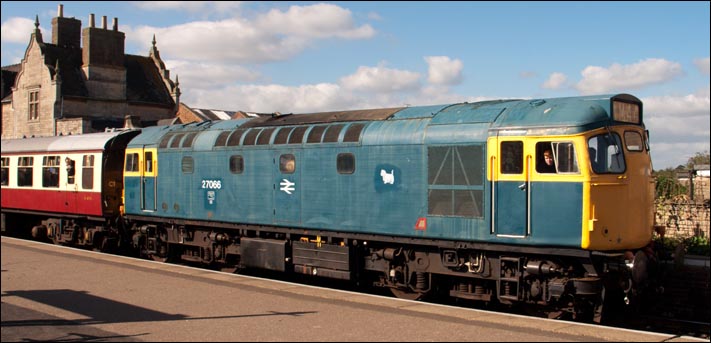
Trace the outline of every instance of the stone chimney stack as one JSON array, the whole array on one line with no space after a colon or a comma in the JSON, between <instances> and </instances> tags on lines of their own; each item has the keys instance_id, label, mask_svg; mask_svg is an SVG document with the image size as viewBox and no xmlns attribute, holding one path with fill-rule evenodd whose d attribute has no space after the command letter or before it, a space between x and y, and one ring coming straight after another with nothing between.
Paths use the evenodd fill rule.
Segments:
<instances>
[{"instance_id":1,"label":"stone chimney stack","mask_svg":"<svg viewBox=\"0 0 711 343\"><path fill-rule=\"evenodd\" d=\"M52 19L52 44L62 47L67 47L80 48L81 36L81 21L74 18L63 18L63 5L59 3L57 17Z\"/></svg>"},{"instance_id":2,"label":"stone chimney stack","mask_svg":"<svg viewBox=\"0 0 711 343\"><path fill-rule=\"evenodd\" d=\"M107 30L107 16L102 16L102 28L97 28L94 24L94 14L90 14L90 26L83 29L83 67L95 65L119 68L124 68L124 62L125 34L119 31L117 22L114 30Z\"/></svg>"},{"instance_id":3,"label":"stone chimney stack","mask_svg":"<svg viewBox=\"0 0 711 343\"><path fill-rule=\"evenodd\" d=\"M114 19L114 26L111 30L107 28L107 16L102 16L101 28L95 26L95 18L93 12L89 17L89 27L84 28L82 32L82 70L85 76L90 97L124 101L126 96L125 39L125 33L118 31L118 20Z\"/></svg>"}]
</instances>

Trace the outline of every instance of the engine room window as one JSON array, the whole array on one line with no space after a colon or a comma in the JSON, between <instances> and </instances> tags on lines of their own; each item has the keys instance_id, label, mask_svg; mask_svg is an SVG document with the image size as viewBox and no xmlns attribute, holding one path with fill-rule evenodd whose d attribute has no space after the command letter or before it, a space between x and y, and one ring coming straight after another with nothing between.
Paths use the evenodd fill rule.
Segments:
<instances>
[{"instance_id":1,"label":"engine room window","mask_svg":"<svg viewBox=\"0 0 711 343\"><path fill-rule=\"evenodd\" d=\"M60 160L60 156L43 156L42 187L55 188L59 187L59 176Z\"/></svg>"},{"instance_id":2,"label":"engine room window","mask_svg":"<svg viewBox=\"0 0 711 343\"><path fill-rule=\"evenodd\" d=\"M230 157L229 164L231 173L236 174L240 174L243 172L244 168L244 161L242 156L240 155L234 155Z\"/></svg>"},{"instance_id":3,"label":"engine room window","mask_svg":"<svg viewBox=\"0 0 711 343\"><path fill-rule=\"evenodd\" d=\"M355 170L355 156L351 153L342 153L337 155L337 170L339 174L353 174Z\"/></svg>"},{"instance_id":4,"label":"engine room window","mask_svg":"<svg viewBox=\"0 0 711 343\"><path fill-rule=\"evenodd\" d=\"M2 161L1 166L1 185L6 187L9 183L9 158L5 157L3 157L1 161Z\"/></svg>"},{"instance_id":5,"label":"engine room window","mask_svg":"<svg viewBox=\"0 0 711 343\"><path fill-rule=\"evenodd\" d=\"M194 170L194 161L192 157L190 156L185 156L182 158L181 165L181 169L184 174L192 174Z\"/></svg>"},{"instance_id":6,"label":"engine room window","mask_svg":"<svg viewBox=\"0 0 711 343\"><path fill-rule=\"evenodd\" d=\"M33 157L20 157L18 160L18 166L17 185L23 187L31 187L33 184Z\"/></svg>"},{"instance_id":7,"label":"engine room window","mask_svg":"<svg viewBox=\"0 0 711 343\"><path fill-rule=\"evenodd\" d=\"M479 218L483 217L484 161L484 154L482 145L472 146L454 146L428 147L428 215L455 216Z\"/></svg>"},{"instance_id":8,"label":"engine room window","mask_svg":"<svg viewBox=\"0 0 711 343\"><path fill-rule=\"evenodd\" d=\"M94 177L94 161L95 155L83 155L82 162L82 189L93 189ZM147 159L150 153L146 153Z\"/></svg>"},{"instance_id":9,"label":"engine room window","mask_svg":"<svg viewBox=\"0 0 711 343\"><path fill-rule=\"evenodd\" d=\"M292 154L285 154L280 156L279 163L280 171L285 174L291 174L295 172L295 156Z\"/></svg>"}]
</instances>

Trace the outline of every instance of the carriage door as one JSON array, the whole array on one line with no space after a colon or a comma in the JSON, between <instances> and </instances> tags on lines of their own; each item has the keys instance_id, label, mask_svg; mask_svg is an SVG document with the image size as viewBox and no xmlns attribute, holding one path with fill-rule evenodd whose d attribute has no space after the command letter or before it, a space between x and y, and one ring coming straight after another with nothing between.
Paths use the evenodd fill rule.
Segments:
<instances>
[{"instance_id":1,"label":"carriage door","mask_svg":"<svg viewBox=\"0 0 711 343\"><path fill-rule=\"evenodd\" d=\"M496 155L489 158L493 185L492 190L492 223L491 232L499 236L518 237L524 237L530 234L528 221L530 192L530 160L525 152L523 140L508 138L496 140L497 146L490 150Z\"/></svg>"},{"instance_id":2,"label":"carriage door","mask_svg":"<svg viewBox=\"0 0 711 343\"><path fill-rule=\"evenodd\" d=\"M143 152L142 164L140 169L141 175L141 206L143 211L156 211L156 191L157 185L156 181L157 171L157 150L154 148L147 148L144 146Z\"/></svg>"},{"instance_id":3,"label":"carriage door","mask_svg":"<svg viewBox=\"0 0 711 343\"><path fill-rule=\"evenodd\" d=\"M298 152L294 151L284 151L282 152L276 152L274 158L274 197L274 215L276 224L297 224L301 222L301 185L300 181L301 165Z\"/></svg>"}]
</instances>

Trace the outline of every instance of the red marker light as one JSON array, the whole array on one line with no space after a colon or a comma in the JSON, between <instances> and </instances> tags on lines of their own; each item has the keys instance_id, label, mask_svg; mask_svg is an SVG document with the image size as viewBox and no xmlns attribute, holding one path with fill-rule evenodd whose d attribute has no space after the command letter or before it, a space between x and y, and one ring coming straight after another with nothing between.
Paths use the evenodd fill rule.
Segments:
<instances>
[{"instance_id":1,"label":"red marker light","mask_svg":"<svg viewBox=\"0 0 711 343\"><path fill-rule=\"evenodd\" d=\"M423 217L424 218L419 218L415 226L415 230L426 230L427 226L427 219Z\"/></svg>"}]
</instances>

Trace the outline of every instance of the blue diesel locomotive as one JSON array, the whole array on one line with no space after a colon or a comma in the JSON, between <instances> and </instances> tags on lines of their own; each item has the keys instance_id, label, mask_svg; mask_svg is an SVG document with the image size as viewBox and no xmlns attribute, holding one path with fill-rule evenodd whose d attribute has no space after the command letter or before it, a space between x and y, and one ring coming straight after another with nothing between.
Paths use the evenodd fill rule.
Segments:
<instances>
[{"instance_id":1,"label":"blue diesel locomotive","mask_svg":"<svg viewBox=\"0 0 711 343\"><path fill-rule=\"evenodd\" d=\"M604 310L635 300L636 291L649 282L647 249L652 237L654 189L651 160L641 101L630 94L527 100L503 100L443 105L268 116L259 118L153 127L114 133L109 145L103 135L91 134L73 138L71 148L44 148L32 138L2 143L2 226L30 227L34 236L107 250L117 245L135 247L144 256L160 261L177 260L196 262L223 269L254 268L344 280L391 290L397 297L417 299L437 294L474 302L530 307L550 316L570 315L579 320L600 320ZM93 189L90 200L111 210L88 212L71 211L66 200L40 210L28 206L48 201L44 194L76 195L80 190ZM100 141L91 158L80 141ZM79 179L63 161L81 161ZM123 201L116 200L123 187Z\"/></svg>"},{"instance_id":2,"label":"blue diesel locomotive","mask_svg":"<svg viewBox=\"0 0 711 343\"><path fill-rule=\"evenodd\" d=\"M158 260L181 259L232 268L249 267L348 280L389 288L396 296L414 299L441 292L456 298L508 304L534 304L551 313L571 313L578 319L600 318L605 293L609 301L629 300L631 288L645 281L645 271L633 268L633 261L645 266L646 256L640 251L652 238L654 189L647 131L644 126L641 100L628 94L531 100L507 100L427 106L288 115L143 129L127 146L125 166L125 216L143 253ZM553 156L554 168L543 169L545 151Z\"/></svg>"}]
</instances>

